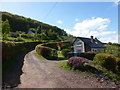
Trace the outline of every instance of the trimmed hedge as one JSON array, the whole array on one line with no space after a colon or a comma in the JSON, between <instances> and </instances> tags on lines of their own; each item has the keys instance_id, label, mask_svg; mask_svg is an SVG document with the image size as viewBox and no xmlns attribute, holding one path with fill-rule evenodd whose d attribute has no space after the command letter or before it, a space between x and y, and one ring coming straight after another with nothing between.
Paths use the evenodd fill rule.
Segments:
<instances>
[{"instance_id":1,"label":"trimmed hedge","mask_svg":"<svg viewBox=\"0 0 120 90\"><path fill-rule=\"evenodd\" d=\"M40 54L44 57L48 56L48 58L51 54L51 50L52 51L50 48L42 46L38 46L36 47L36 51L39 55Z\"/></svg>"},{"instance_id":2,"label":"trimmed hedge","mask_svg":"<svg viewBox=\"0 0 120 90\"><path fill-rule=\"evenodd\" d=\"M111 55L103 53L100 53L95 56L93 61L97 64L100 65L105 68L109 70L110 71L111 71L115 72L116 70L116 58Z\"/></svg>"},{"instance_id":3,"label":"trimmed hedge","mask_svg":"<svg viewBox=\"0 0 120 90\"><path fill-rule=\"evenodd\" d=\"M119 73L120 71L120 58L116 58L116 62L117 64L116 68Z\"/></svg>"},{"instance_id":4,"label":"trimmed hedge","mask_svg":"<svg viewBox=\"0 0 120 90\"><path fill-rule=\"evenodd\" d=\"M79 57L83 57L90 60L93 60L96 54L97 53L91 52L86 52L82 53L78 53L78 54Z\"/></svg>"},{"instance_id":5,"label":"trimmed hedge","mask_svg":"<svg viewBox=\"0 0 120 90\"><path fill-rule=\"evenodd\" d=\"M48 45L49 46L51 43L49 44L48 43L45 43L46 44L41 44L36 46L35 51L36 49L37 54L41 55L47 59L51 59L49 60L53 59L57 59L57 50L49 47L46 47L44 46L48 46L46 45L48 44ZM54 45L53 46L55 45L53 42Z\"/></svg>"},{"instance_id":6,"label":"trimmed hedge","mask_svg":"<svg viewBox=\"0 0 120 90\"><path fill-rule=\"evenodd\" d=\"M23 42L25 43L19 42L20 43L13 42L0 42L1 43L2 43L2 65L4 70L5 70L10 67L11 67L11 66L15 61L15 60L19 54L19 53L28 49L34 48L36 45L41 43L43 42Z\"/></svg>"},{"instance_id":7,"label":"trimmed hedge","mask_svg":"<svg viewBox=\"0 0 120 90\"><path fill-rule=\"evenodd\" d=\"M64 55L64 57L68 57L69 56L68 53L69 52L71 51L68 49L63 49L62 51L62 55Z\"/></svg>"},{"instance_id":8,"label":"trimmed hedge","mask_svg":"<svg viewBox=\"0 0 120 90\"><path fill-rule=\"evenodd\" d=\"M58 50L58 46L57 48L58 44L57 42L51 42L49 43L42 44L42 46L48 47Z\"/></svg>"}]
</instances>

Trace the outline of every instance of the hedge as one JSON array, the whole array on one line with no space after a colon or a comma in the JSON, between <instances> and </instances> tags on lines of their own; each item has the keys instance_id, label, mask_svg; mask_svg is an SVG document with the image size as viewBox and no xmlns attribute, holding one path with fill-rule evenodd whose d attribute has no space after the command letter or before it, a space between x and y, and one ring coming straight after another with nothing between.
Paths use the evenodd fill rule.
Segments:
<instances>
[{"instance_id":1,"label":"hedge","mask_svg":"<svg viewBox=\"0 0 120 90\"><path fill-rule=\"evenodd\" d=\"M116 68L119 73L120 73L120 58L116 58L116 64L117 64Z\"/></svg>"},{"instance_id":2,"label":"hedge","mask_svg":"<svg viewBox=\"0 0 120 90\"><path fill-rule=\"evenodd\" d=\"M78 53L78 54L79 57L83 57L90 60L93 60L96 54L97 53L91 52L86 52L82 53Z\"/></svg>"},{"instance_id":3,"label":"hedge","mask_svg":"<svg viewBox=\"0 0 120 90\"><path fill-rule=\"evenodd\" d=\"M97 64L100 65L110 71L114 71L112 72L116 71L116 58L113 56L108 54L102 53L100 53L95 56L93 61Z\"/></svg>"},{"instance_id":4,"label":"hedge","mask_svg":"<svg viewBox=\"0 0 120 90\"><path fill-rule=\"evenodd\" d=\"M16 57L17 56L21 53L20 52L27 50L28 49L34 48L37 44L43 43L41 42L23 42L25 43L19 42L20 43L13 42L0 42L1 43L2 43L2 65L4 70L5 70L10 67L12 66L12 64L16 61L14 60Z\"/></svg>"},{"instance_id":5,"label":"hedge","mask_svg":"<svg viewBox=\"0 0 120 90\"><path fill-rule=\"evenodd\" d=\"M44 43L46 44L41 44L36 46L35 50L37 54L41 55L47 59L51 59L49 60L53 59L57 59L57 50L52 48L50 48L53 47L55 45L57 44L55 43L49 43L51 44L47 43ZM45 47L48 46L49 46L50 45L52 46L50 47ZM53 46L52 45L53 44Z\"/></svg>"}]
</instances>

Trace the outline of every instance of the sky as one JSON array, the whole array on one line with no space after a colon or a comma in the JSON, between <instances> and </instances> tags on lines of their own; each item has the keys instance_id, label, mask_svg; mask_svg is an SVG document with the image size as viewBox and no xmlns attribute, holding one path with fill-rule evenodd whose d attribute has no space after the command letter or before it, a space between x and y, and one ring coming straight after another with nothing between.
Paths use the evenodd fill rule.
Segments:
<instances>
[{"instance_id":1,"label":"sky","mask_svg":"<svg viewBox=\"0 0 120 90\"><path fill-rule=\"evenodd\" d=\"M68 34L71 34L75 36L84 37L90 37L91 35L98 38L100 41L105 42L110 42L117 43L118 41L118 7L117 3L113 2L1 2L0 9L0 11L4 11L23 16L40 21L51 25L56 26L60 28L65 30Z\"/></svg>"}]
</instances>

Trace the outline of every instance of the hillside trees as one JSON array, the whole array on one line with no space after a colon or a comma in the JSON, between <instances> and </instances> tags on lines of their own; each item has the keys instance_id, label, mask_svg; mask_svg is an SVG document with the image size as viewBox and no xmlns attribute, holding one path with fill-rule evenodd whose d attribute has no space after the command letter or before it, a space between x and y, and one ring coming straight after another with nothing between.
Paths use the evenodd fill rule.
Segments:
<instances>
[{"instance_id":1,"label":"hillside trees","mask_svg":"<svg viewBox=\"0 0 120 90\"><path fill-rule=\"evenodd\" d=\"M2 25L2 29L3 39L5 39L8 35L9 37L10 31L10 25L8 20L7 20L3 22Z\"/></svg>"},{"instance_id":2,"label":"hillside trees","mask_svg":"<svg viewBox=\"0 0 120 90\"><path fill-rule=\"evenodd\" d=\"M61 41L61 40L63 41L69 38L67 34L64 30L59 28L56 26L54 26L40 22L41 21L34 20L30 18L25 18L27 17L20 16L6 12L2 12L2 22L5 22L7 19L9 22L10 28L10 32L15 32L20 34L18 35L20 35L22 39L27 40L27 39L31 39L31 41L47 41L45 42L50 41ZM31 31L34 33L32 35L28 35L28 32ZM11 38L6 39L8 40Z\"/></svg>"},{"instance_id":3,"label":"hillside trees","mask_svg":"<svg viewBox=\"0 0 120 90\"><path fill-rule=\"evenodd\" d=\"M50 29L59 35L64 36L68 34L63 30L55 26L49 25L36 20L35 20L21 16L16 15L5 12L2 12L2 21L5 21L7 18L9 20L11 28L11 32L22 31L22 32L26 32L27 33L28 32L30 28L34 28L38 30L38 33L41 33L43 30L43 32L49 30Z\"/></svg>"}]
</instances>

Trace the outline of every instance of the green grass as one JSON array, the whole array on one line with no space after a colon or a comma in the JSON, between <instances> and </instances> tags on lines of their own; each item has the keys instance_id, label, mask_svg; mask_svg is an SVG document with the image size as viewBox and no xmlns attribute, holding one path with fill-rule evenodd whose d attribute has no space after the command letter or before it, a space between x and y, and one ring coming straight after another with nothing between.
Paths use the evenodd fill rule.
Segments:
<instances>
[{"instance_id":1,"label":"green grass","mask_svg":"<svg viewBox=\"0 0 120 90\"><path fill-rule=\"evenodd\" d=\"M107 45L106 43L105 47L106 45L106 49L105 53L115 55L113 56L120 57L120 53L119 55L120 51L119 52L120 48L120 47L115 45Z\"/></svg>"},{"instance_id":2,"label":"green grass","mask_svg":"<svg viewBox=\"0 0 120 90\"><path fill-rule=\"evenodd\" d=\"M41 55L40 55L35 51L36 58L37 56L39 59L48 60L45 58Z\"/></svg>"},{"instance_id":3,"label":"green grass","mask_svg":"<svg viewBox=\"0 0 120 90\"><path fill-rule=\"evenodd\" d=\"M64 56L63 56L61 51L57 51L58 57L60 58L64 58Z\"/></svg>"},{"instance_id":4,"label":"green grass","mask_svg":"<svg viewBox=\"0 0 120 90\"><path fill-rule=\"evenodd\" d=\"M108 71L104 69L102 69L102 70L97 68L94 66L91 67L91 66L87 64L88 65L84 65L84 68L83 73L89 73L87 74L94 73L95 69L97 71L98 69L98 73L100 73L106 75L112 79L113 80L120 81L120 73L113 73L112 71ZM65 70L73 70L75 69L73 67L67 66L67 60L63 61L60 61L59 67L65 68L63 69ZM81 72L83 71L76 69L78 70L75 70L77 72ZM101 66L101 68L102 68L102 67ZM91 71L91 69L92 69L92 70Z\"/></svg>"},{"instance_id":5,"label":"green grass","mask_svg":"<svg viewBox=\"0 0 120 90\"><path fill-rule=\"evenodd\" d=\"M3 41L7 41L18 42L31 42L33 40L26 38L21 38L21 40L20 40L17 38L11 37L7 37L7 39Z\"/></svg>"},{"instance_id":6,"label":"green grass","mask_svg":"<svg viewBox=\"0 0 120 90\"><path fill-rule=\"evenodd\" d=\"M67 60L63 61L60 61L59 67L62 67L66 70L72 70L73 68L67 65Z\"/></svg>"}]
</instances>

